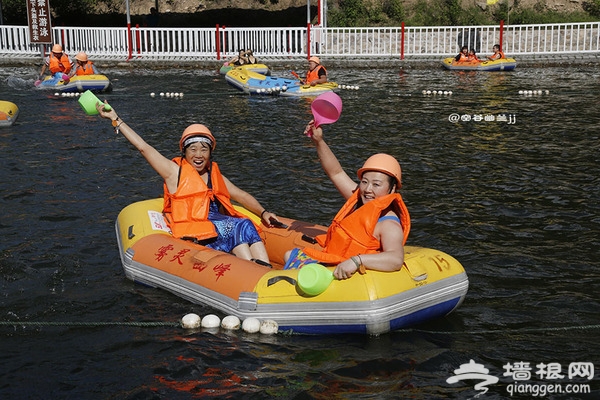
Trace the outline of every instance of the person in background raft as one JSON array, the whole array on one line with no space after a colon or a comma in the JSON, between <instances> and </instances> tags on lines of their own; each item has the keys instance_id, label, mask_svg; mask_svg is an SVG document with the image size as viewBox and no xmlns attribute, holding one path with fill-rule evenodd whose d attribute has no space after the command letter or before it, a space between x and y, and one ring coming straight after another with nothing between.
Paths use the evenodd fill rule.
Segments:
<instances>
[{"instance_id":1,"label":"person in background raft","mask_svg":"<svg viewBox=\"0 0 600 400\"><path fill-rule=\"evenodd\" d=\"M183 131L179 144L182 155L171 160L165 157L147 143L127 124L118 116L114 109L105 112L103 104L97 103L97 109L102 117L111 120L116 132L121 132L142 154L147 161L164 180L164 197L163 212L174 237L193 241L213 249L233 254L241 258L254 261L262 265L270 266L267 252L259 234L260 228L233 207L231 200L236 201L250 211L261 217L263 223L270 228L272 221L278 221L276 214L266 210L253 196L239 188L220 173L219 165L211 159L216 145L216 140L208 128L200 124L192 124Z\"/></svg>"},{"instance_id":2,"label":"person in background raft","mask_svg":"<svg viewBox=\"0 0 600 400\"><path fill-rule=\"evenodd\" d=\"M250 64L256 64L259 62L253 54L253 52L251 49L247 49L244 54L245 54L247 61Z\"/></svg>"},{"instance_id":3,"label":"person in background raft","mask_svg":"<svg viewBox=\"0 0 600 400\"><path fill-rule=\"evenodd\" d=\"M487 59L490 60L495 60L504 59L505 57L504 53L500 50L500 46L499 44L495 44L493 47L494 54L490 56L487 56Z\"/></svg>"},{"instance_id":4,"label":"person in background raft","mask_svg":"<svg viewBox=\"0 0 600 400\"><path fill-rule=\"evenodd\" d=\"M455 57L455 61L458 62L464 62L468 61L468 53L469 51L467 46L463 46L461 49L461 50L457 56Z\"/></svg>"},{"instance_id":5,"label":"person in background raft","mask_svg":"<svg viewBox=\"0 0 600 400\"><path fill-rule=\"evenodd\" d=\"M306 79L301 82L307 85L314 86L318 84L325 83L327 82L327 72L325 68L321 65L319 57L311 56L309 59L309 67L306 75Z\"/></svg>"},{"instance_id":6,"label":"person in background raft","mask_svg":"<svg viewBox=\"0 0 600 400\"><path fill-rule=\"evenodd\" d=\"M478 58L474 49L468 50L467 61L472 62L478 62L482 61Z\"/></svg>"},{"instance_id":7,"label":"person in background raft","mask_svg":"<svg viewBox=\"0 0 600 400\"><path fill-rule=\"evenodd\" d=\"M82 76L83 75L97 75L98 71L92 62L88 58L87 54L84 52L79 52L75 57L76 62L76 66L69 75L70 78L74 75Z\"/></svg>"},{"instance_id":8,"label":"person in background raft","mask_svg":"<svg viewBox=\"0 0 600 400\"><path fill-rule=\"evenodd\" d=\"M294 249L286 254L288 258L284 268L296 268L312 262L337 265L333 274L338 279L347 279L357 272L363 274L369 269L384 271L396 271L402 268L404 261L404 246L410 230L410 217L406 206L398 191L401 186L401 167L395 158L390 155L381 153L369 157L357 172L359 182L358 186L343 169L338 160L323 138L323 131L311 121L307 126L304 133L309 136L316 147L318 157L325 172L346 201L335 217L326 234L317 236L316 240L324 249L318 250L312 248Z\"/></svg>"},{"instance_id":9,"label":"person in background raft","mask_svg":"<svg viewBox=\"0 0 600 400\"><path fill-rule=\"evenodd\" d=\"M41 71L39 75L39 80L43 79L46 69L48 69L53 76L58 73L63 74L69 74L71 70L73 65L71 60L67 54L63 52L63 47L59 44L54 44L51 52L45 59Z\"/></svg>"},{"instance_id":10,"label":"person in background raft","mask_svg":"<svg viewBox=\"0 0 600 400\"><path fill-rule=\"evenodd\" d=\"M238 55L234 57L225 63L224 65L233 65L238 66L248 64L249 62L248 58L246 56L246 51L242 49L240 49Z\"/></svg>"}]
</instances>

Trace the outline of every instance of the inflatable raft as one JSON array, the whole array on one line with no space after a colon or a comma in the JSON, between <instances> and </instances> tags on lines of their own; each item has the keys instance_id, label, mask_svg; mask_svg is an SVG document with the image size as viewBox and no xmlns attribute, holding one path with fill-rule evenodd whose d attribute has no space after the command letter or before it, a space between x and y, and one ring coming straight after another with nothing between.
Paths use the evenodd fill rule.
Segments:
<instances>
[{"instance_id":1,"label":"inflatable raft","mask_svg":"<svg viewBox=\"0 0 600 400\"><path fill-rule=\"evenodd\" d=\"M264 75L270 75L271 72L268 66L264 64L246 64L238 66L231 64L224 64L220 69L220 74L223 75L235 68L240 68L246 70L255 72Z\"/></svg>"},{"instance_id":2,"label":"inflatable raft","mask_svg":"<svg viewBox=\"0 0 600 400\"><path fill-rule=\"evenodd\" d=\"M468 278L461 264L451 256L438 250L409 246L405 248L405 266L398 272L381 272L369 270L363 276L357 273L347 280L333 280L324 292L313 296L305 294L297 284L298 270L282 270L283 258L286 250L296 247L317 246L312 240L314 236L325 232L326 227L281 217L280 220L288 227L268 228L263 226L263 237L273 268L267 267L187 241L173 238L169 233L162 214L163 199L152 199L131 204L121 211L116 222L116 232L121 259L126 276L133 281L152 287L162 288L192 302L209 306L227 315L234 315L243 320L250 317L277 321L280 331L316 334L353 333L377 335L411 326L445 316L460 305L468 291ZM237 208L259 224L260 218L241 208Z\"/></svg>"},{"instance_id":3,"label":"inflatable raft","mask_svg":"<svg viewBox=\"0 0 600 400\"><path fill-rule=\"evenodd\" d=\"M19 109L17 105L11 102L7 101L0 101L0 127L13 125L17 118L19 113Z\"/></svg>"},{"instance_id":4,"label":"inflatable raft","mask_svg":"<svg viewBox=\"0 0 600 400\"><path fill-rule=\"evenodd\" d=\"M64 80L61 73L58 73L52 76L48 76L36 86L39 89L48 89L57 90L61 92L84 92L88 90L95 92L110 91L112 88L109 79L104 75L76 75L72 77L68 81Z\"/></svg>"},{"instance_id":5,"label":"inflatable raft","mask_svg":"<svg viewBox=\"0 0 600 400\"><path fill-rule=\"evenodd\" d=\"M446 69L452 70L473 71L508 71L516 69L516 60L512 58L507 58L491 61L490 60L484 61L479 61L457 62L454 57L443 59L442 64Z\"/></svg>"},{"instance_id":6,"label":"inflatable raft","mask_svg":"<svg viewBox=\"0 0 600 400\"><path fill-rule=\"evenodd\" d=\"M329 82L313 86L307 85L302 85L298 79L292 78L286 78L271 76L267 76L251 71L240 68L234 68L225 75L226 80L229 84L245 93L252 94L260 94L277 95L285 97L293 97L316 96L326 92L332 91L338 88L338 84L334 82Z\"/></svg>"}]
</instances>

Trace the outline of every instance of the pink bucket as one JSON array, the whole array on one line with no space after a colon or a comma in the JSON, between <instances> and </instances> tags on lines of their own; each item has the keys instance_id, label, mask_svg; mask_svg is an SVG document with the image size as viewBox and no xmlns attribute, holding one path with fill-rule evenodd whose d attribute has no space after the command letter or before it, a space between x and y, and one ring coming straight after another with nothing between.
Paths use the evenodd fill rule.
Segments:
<instances>
[{"instance_id":1,"label":"pink bucket","mask_svg":"<svg viewBox=\"0 0 600 400\"><path fill-rule=\"evenodd\" d=\"M342 99L334 92L330 91L322 94L312 101L311 108L314 119L315 126L318 127L321 125L335 123L340 117L342 110Z\"/></svg>"}]
</instances>

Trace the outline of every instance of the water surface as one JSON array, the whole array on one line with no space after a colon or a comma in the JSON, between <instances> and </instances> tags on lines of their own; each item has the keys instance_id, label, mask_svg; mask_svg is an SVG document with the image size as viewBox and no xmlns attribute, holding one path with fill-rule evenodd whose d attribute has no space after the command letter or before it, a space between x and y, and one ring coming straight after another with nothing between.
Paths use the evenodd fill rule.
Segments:
<instances>
[{"instance_id":1,"label":"water surface","mask_svg":"<svg viewBox=\"0 0 600 400\"><path fill-rule=\"evenodd\" d=\"M201 398L471 398L478 394L472 381L450 384L445 381L472 358L501 380L479 398L507 399L507 386L516 382L503 374L506 363L529 362L533 369L529 384L588 383L594 391L589 395L551 395L547 398L598 398L598 379L548 380L534 374L538 363L559 363L565 374L570 363L598 362L599 268L600 196L598 143L600 70L592 68L517 69L510 73L461 73L435 68L423 70L335 70L329 72L338 83L359 86L359 90L341 90L345 110L339 122L326 128L326 138L348 172L353 174L370 154L386 151L399 159L403 169L403 195L413 218L409 244L437 248L454 256L465 266L471 285L463 306L447 317L413 329L374 337L352 336L268 336L221 332L187 332L175 325L189 311L203 316L215 310L193 304L165 292L136 285L123 276L113 227L118 212L132 202L161 195L161 180L122 136L115 135L108 121L84 115L75 100L30 88L37 71L28 67L0 69L0 97L18 104L21 113L15 126L0 129L1 189L0 320L12 323L0 326L0 394L2 398L176 399ZM343 202L321 170L314 149L302 132L310 117L310 100L247 96L228 86L222 77L212 71L180 70L165 71L112 69L104 71L113 81L114 92L104 95L124 120L166 156L176 156L179 136L185 127L198 121L210 127L217 139L216 158L226 176L280 215L327 224ZM451 114L485 120L450 123ZM543 90L543 95L520 95L519 90ZM185 93L182 98L162 98L159 93ZM442 90L442 95L423 95L423 90ZM146 321L165 322L164 326L144 326Z\"/></svg>"}]
</instances>

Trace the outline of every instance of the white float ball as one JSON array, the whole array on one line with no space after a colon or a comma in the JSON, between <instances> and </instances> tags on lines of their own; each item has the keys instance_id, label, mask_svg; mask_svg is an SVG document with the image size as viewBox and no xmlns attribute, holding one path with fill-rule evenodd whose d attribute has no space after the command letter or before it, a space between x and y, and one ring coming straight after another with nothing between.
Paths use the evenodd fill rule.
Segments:
<instances>
[{"instance_id":1,"label":"white float ball","mask_svg":"<svg viewBox=\"0 0 600 400\"><path fill-rule=\"evenodd\" d=\"M184 93L182 92L180 92L179 95L180 97L184 97Z\"/></svg>"},{"instance_id":2,"label":"white float ball","mask_svg":"<svg viewBox=\"0 0 600 400\"><path fill-rule=\"evenodd\" d=\"M213 314L209 314L202 318L202 321L201 326L204 328L217 328L219 327L221 322L219 317Z\"/></svg>"},{"instance_id":3,"label":"white float ball","mask_svg":"<svg viewBox=\"0 0 600 400\"><path fill-rule=\"evenodd\" d=\"M452 91L448 91L448 95L452 95L454 93Z\"/></svg>"},{"instance_id":4,"label":"white float ball","mask_svg":"<svg viewBox=\"0 0 600 400\"><path fill-rule=\"evenodd\" d=\"M248 318L243 321L242 325L242 329L246 332L251 333L255 333L260 331L261 323L257 318Z\"/></svg>"},{"instance_id":5,"label":"white float ball","mask_svg":"<svg viewBox=\"0 0 600 400\"><path fill-rule=\"evenodd\" d=\"M550 93L549 89L548 91L547 89L545 92L546 95L549 95Z\"/></svg>"},{"instance_id":6,"label":"white float ball","mask_svg":"<svg viewBox=\"0 0 600 400\"><path fill-rule=\"evenodd\" d=\"M200 316L194 313L189 313L191 314L186 314L181 320L181 324L183 328L188 329L194 329L200 327L201 321L201 320Z\"/></svg>"},{"instance_id":7,"label":"white float ball","mask_svg":"<svg viewBox=\"0 0 600 400\"><path fill-rule=\"evenodd\" d=\"M272 320L266 320L262 322L260 326L260 333L263 334L274 334L278 332L278 325L276 321Z\"/></svg>"},{"instance_id":8,"label":"white float ball","mask_svg":"<svg viewBox=\"0 0 600 400\"><path fill-rule=\"evenodd\" d=\"M163 97L164 95L163 91L162 93L161 91L160 96Z\"/></svg>"},{"instance_id":9,"label":"white float ball","mask_svg":"<svg viewBox=\"0 0 600 400\"><path fill-rule=\"evenodd\" d=\"M61 95L57 92L55 92L55 96L59 96Z\"/></svg>"},{"instance_id":10,"label":"white float ball","mask_svg":"<svg viewBox=\"0 0 600 400\"><path fill-rule=\"evenodd\" d=\"M431 91L429 90L427 90L426 94L429 95L431 94Z\"/></svg>"},{"instance_id":11,"label":"white float ball","mask_svg":"<svg viewBox=\"0 0 600 400\"><path fill-rule=\"evenodd\" d=\"M225 329L234 330L240 329L241 325L241 323L240 319L236 316L230 315L231 316L226 316L221 322L221 327Z\"/></svg>"},{"instance_id":12,"label":"white float ball","mask_svg":"<svg viewBox=\"0 0 600 400\"><path fill-rule=\"evenodd\" d=\"M359 86L355 86L355 90L359 90L360 87Z\"/></svg>"},{"instance_id":13,"label":"white float ball","mask_svg":"<svg viewBox=\"0 0 600 400\"><path fill-rule=\"evenodd\" d=\"M426 94L426 90L422 90L422 94L425 95Z\"/></svg>"},{"instance_id":14,"label":"white float ball","mask_svg":"<svg viewBox=\"0 0 600 400\"><path fill-rule=\"evenodd\" d=\"M150 94L151 97L155 97L155 93L153 92L151 93Z\"/></svg>"},{"instance_id":15,"label":"white float ball","mask_svg":"<svg viewBox=\"0 0 600 400\"><path fill-rule=\"evenodd\" d=\"M523 90L519 90L518 93L520 95L524 94L523 93Z\"/></svg>"},{"instance_id":16,"label":"white float ball","mask_svg":"<svg viewBox=\"0 0 600 400\"><path fill-rule=\"evenodd\" d=\"M287 86L285 84L282 88L283 91L286 91L287 90Z\"/></svg>"}]
</instances>

